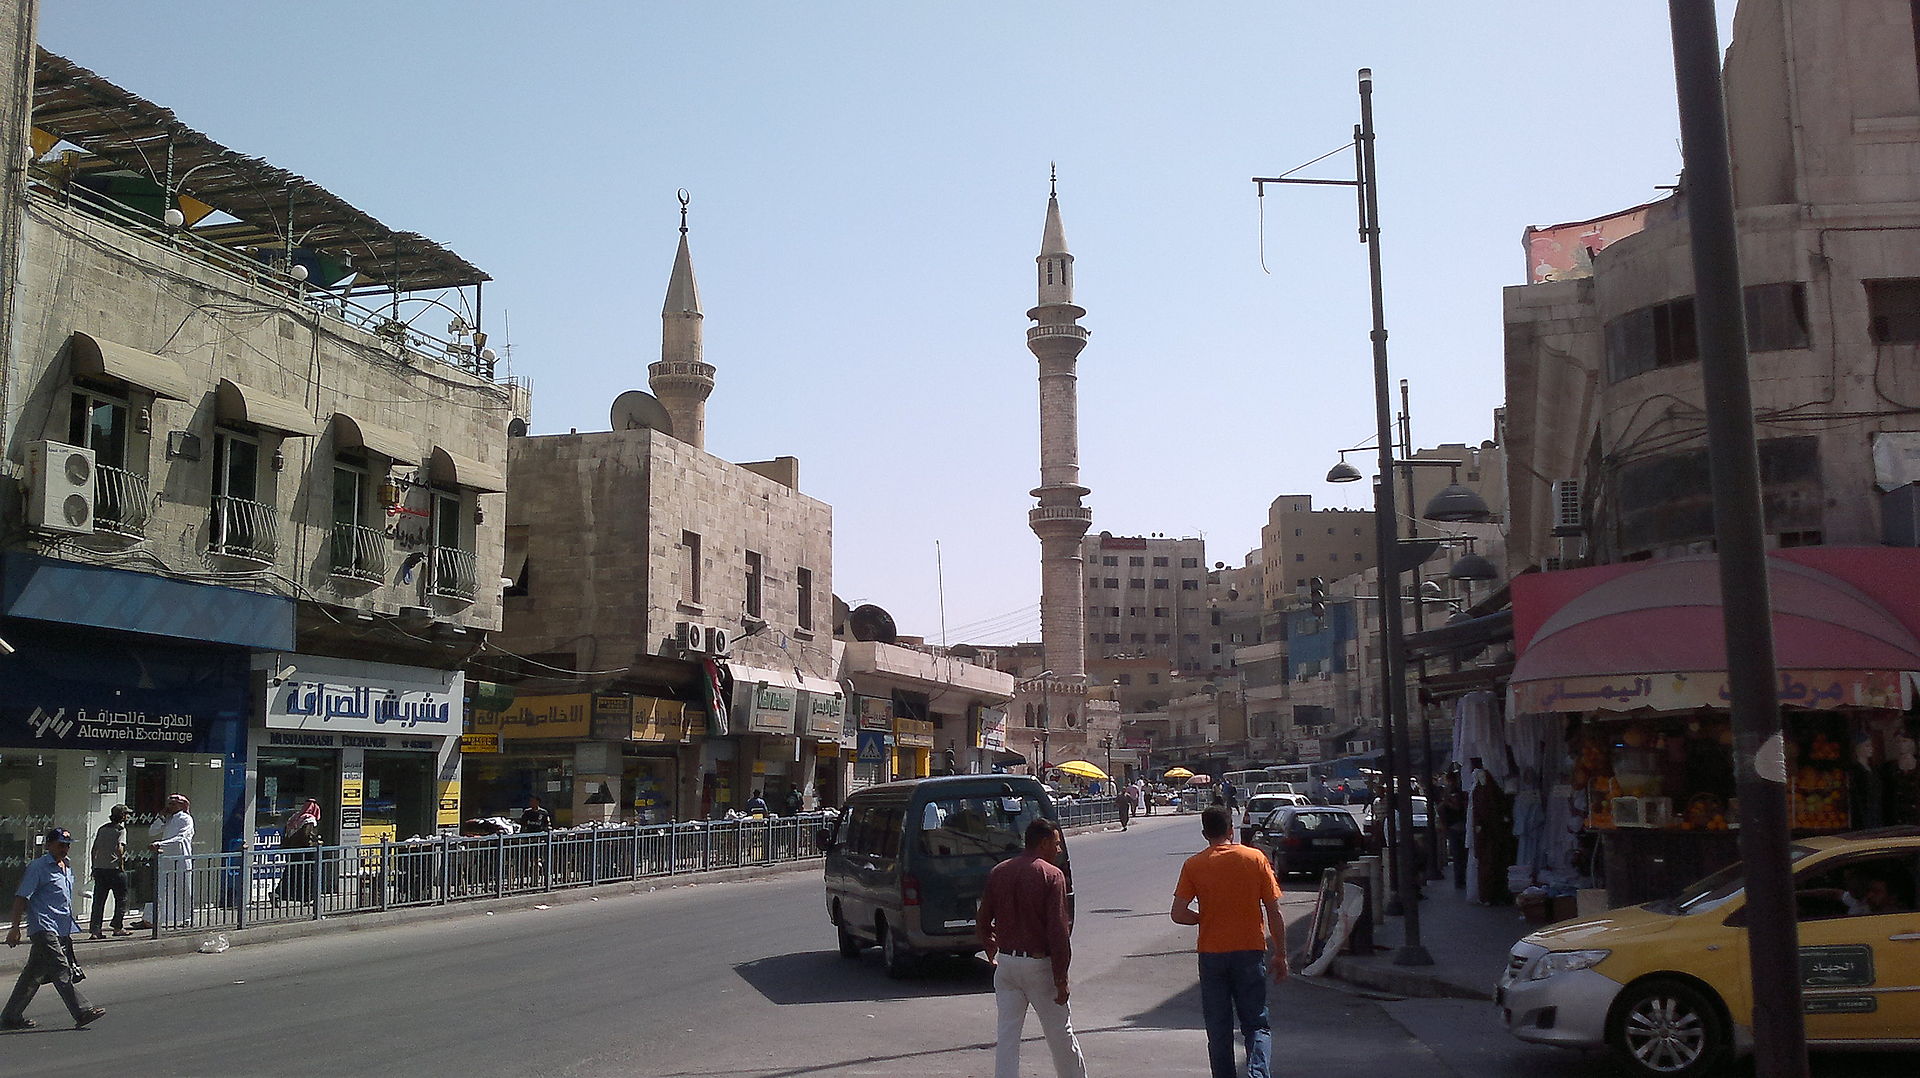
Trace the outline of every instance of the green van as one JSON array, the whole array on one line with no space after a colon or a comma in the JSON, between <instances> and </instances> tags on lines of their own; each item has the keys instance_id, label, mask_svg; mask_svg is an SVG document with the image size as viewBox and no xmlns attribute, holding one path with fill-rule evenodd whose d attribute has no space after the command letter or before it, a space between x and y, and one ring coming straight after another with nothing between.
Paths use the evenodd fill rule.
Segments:
<instances>
[{"instance_id":1,"label":"green van","mask_svg":"<svg viewBox=\"0 0 1920 1078\"><path fill-rule=\"evenodd\" d=\"M1035 818L1059 819L1045 789L1035 777L1019 775L955 775L887 783L859 790L847 798L836 828L821 828L827 909L843 956L856 957L866 945L880 945L887 975L900 978L910 970L917 956L936 953L971 954L980 950L975 934L977 908L991 868L1022 851L1026 826ZM1063 847L1060 865L1071 891L1072 872Z\"/></svg>"}]
</instances>

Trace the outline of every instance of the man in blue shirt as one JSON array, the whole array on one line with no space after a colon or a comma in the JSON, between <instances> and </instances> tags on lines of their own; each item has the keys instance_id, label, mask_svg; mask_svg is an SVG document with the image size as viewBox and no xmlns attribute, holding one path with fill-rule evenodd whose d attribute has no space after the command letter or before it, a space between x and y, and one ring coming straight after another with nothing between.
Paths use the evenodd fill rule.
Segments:
<instances>
[{"instance_id":1,"label":"man in blue shirt","mask_svg":"<svg viewBox=\"0 0 1920 1078\"><path fill-rule=\"evenodd\" d=\"M27 917L31 952L4 1010L0 1010L0 1030L30 1029L38 1024L23 1015L41 984L52 982L74 1018L76 1029L87 1025L105 1014L105 1009L92 1006L75 986L77 967L73 955L71 937L78 929L72 910L74 879L68 856L73 838L66 829L55 827L44 836L46 853L27 866L12 906L12 922L6 941L10 948L22 942L22 919Z\"/></svg>"}]
</instances>

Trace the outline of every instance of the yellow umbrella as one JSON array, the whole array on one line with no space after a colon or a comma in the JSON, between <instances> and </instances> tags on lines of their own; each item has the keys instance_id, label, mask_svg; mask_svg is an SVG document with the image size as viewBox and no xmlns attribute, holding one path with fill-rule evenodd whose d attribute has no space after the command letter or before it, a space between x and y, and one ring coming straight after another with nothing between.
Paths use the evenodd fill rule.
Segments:
<instances>
[{"instance_id":1,"label":"yellow umbrella","mask_svg":"<svg viewBox=\"0 0 1920 1078\"><path fill-rule=\"evenodd\" d=\"M1193 773L1185 768L1175 767L1164 772L1163 777L1167 779L1187 779L1192 777Z\"/></svg>"},{"instance_id":2,"label":"yellow umbrella","mask_svg":"<svg viewBox=\"0 0 1920 1078\"><path fill-rule=\"evenodd\" d=\"M1085 761L1075 760L1056 765L1056 769L1066 774L1081 778L1093 780L1107 780L1109 775L1097 766Z\"/></svg>"}]
</instances>

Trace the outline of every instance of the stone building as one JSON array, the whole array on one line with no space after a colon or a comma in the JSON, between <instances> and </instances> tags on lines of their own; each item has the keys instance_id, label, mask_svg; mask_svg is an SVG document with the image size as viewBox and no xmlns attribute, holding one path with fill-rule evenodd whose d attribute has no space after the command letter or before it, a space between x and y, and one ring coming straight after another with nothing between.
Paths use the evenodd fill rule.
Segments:
<instances>
[{"instance_id":1,"label":"stone building","mask_svg":"<svg viewBox=\"0 0 1920 1078\"><path fill-rule=\"evenodd\" d=\"M680 239L663 306L662 358L649 369L658 399L635 391L614 402L611 430L513 438L508 452L508 577L501 658L488 657L483 676L514 685L515 700L481 716L480 731L500 734L499 753L468 757L467 810L470 814L516 809L530 792L544 795L562 822L696 819L745 804L756 789L778 808L791 790L835 801L845 793L850 754L841 752L848 720L832 647L832 508L800 491L795 457L735 465L703 450L705 401L717 369L703 360L700 305L688 247L684 206Z\"/></svg>"},{"instance_id":2,"label":"stone building","mask_svg":"<svg viewBox=\"0 0 1920 1078\"><path fill-rule=\"evenodd\" d=\"M0 801L0 863L15 865L52 822L85 835L120 801L148 820L174 791L191 797L201 852L277 843L281 818L306 795L322 801L330 843L425 833L457 822L463 661L499 623L505 443L520 392L495 380L480 320L481 271L430 239L393 229L310 181L216 143L159 106L27 41L8 53L32 65L7 85L31 88L31 101L6 100L31 143L8 140L6 302L11 315L0 372L0 436L8 481L0 491L7 540L0 577ZM451 319L444 339L412 325Z\"/></svg>"},{"instance_id":3,"label":"stone building","mask_svg":"<svg viewBox=\"0 0 1920 1078\"><path fill-rule=\"evenodd\" d=\"M1119 536L1104 531L1083 541L1081 557L1085 566L1086 650L1090 662L1154 655L1169 669L1195 673L1217 664L1211 645L1205 542L1199 538Z\"/></svg>"}]
</instances>

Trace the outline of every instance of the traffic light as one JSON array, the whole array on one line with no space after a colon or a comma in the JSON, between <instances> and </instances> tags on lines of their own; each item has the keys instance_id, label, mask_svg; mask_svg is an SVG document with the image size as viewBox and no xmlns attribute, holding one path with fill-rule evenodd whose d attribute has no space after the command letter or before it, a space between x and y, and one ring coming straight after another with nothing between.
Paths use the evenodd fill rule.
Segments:
<instances>
[{"instance_id":1,"label":"traffic light","mask_svg":"<svg viewBox=\"0 0 1920 1078\"><path fill-rule=\"evenodd\" d=\"M1315 577L1310 580L1309 601L1310 608L1316 619L1324 619L1326 613L1328 596L1324 579L1319 577Z\"/></svg>"}]
</instances>

